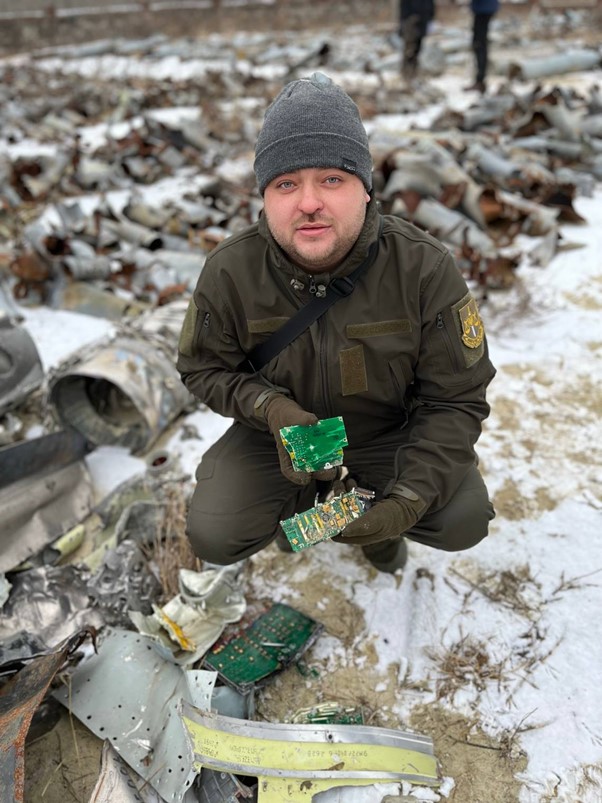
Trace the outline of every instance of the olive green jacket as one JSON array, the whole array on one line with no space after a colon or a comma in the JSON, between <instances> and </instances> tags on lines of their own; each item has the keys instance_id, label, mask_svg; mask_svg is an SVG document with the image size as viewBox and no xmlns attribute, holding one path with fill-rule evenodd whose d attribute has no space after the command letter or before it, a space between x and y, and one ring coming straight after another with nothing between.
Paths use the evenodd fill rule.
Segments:
<instances>
[{"instance_id":1,"label":"olive green jacket","mask_svg":"<svg viewBox=\"0 0 602 803\"><path fill-rule=\"evenodd\" d=\"M488 356L486 338L476 305L450 253L439 241L396 216L384 216L377 259L361 277L351 295L338 301L316 322L255 375L237 371L246 354L310 300L318 285L327 288L333 278L350 273L364 258L371 242L377 237L380 218L373 200L369 205L364 228L348 257L333 273L311 277L289 261L271 237L264 219L223 242L208 258L199 279L182 329L177 367L187 388L213 411L255 428L268 429L257 408L273 390L291 395L299 405L321 419L339 415L343 417L350 446L357 446L385 433L405 427L401 476L395 478L420 496L427 506L437 509L447 502L475 460L474 447L489 409L484 393L495 372Z\"/></svg>"}]
</instances>

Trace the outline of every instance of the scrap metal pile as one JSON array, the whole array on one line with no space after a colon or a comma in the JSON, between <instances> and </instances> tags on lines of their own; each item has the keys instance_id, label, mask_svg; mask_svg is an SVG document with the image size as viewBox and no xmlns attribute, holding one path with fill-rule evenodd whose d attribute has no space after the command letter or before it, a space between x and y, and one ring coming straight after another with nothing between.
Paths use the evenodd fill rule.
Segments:
<instances>
[{"instance_id":1,"label":"scrap metal pile","mask_svg":"<svg viewBox=\"0 0 602 803\"><path fill-rule=\"evenodd\" d=\"M446 108L442 94L427 82L411 96L400 92L396 36L350 31L348 38L250 34L173 42L159 35L143 41L113 40L21 56L1 63L0 245L0 508L3 512L0 564L0 785L23 800L24 739L44 700L66 704L106 745L95 800L112 800L107 778L123 760L127 778L147 781L129 800L282 800L281 784L313 783L315 792L338 785L396 781L437 784L431 740L416 735L363 726L357 710L316 709L293 725L253 722L253 690L298 658L320 634L321 626L284 605L249 610L238 578L240 568L181 567L169 594L156 562L158 545L168 537L174 490L189 487L191 478L149 458L147 471L96 502L84 458L101 445L118 445L147 458L158 438L195 404L175 373L174 353L187 302L208 253L221 241L256 219L262 204L253 184L253 144L266 105L285 81L319 68L329 72L355 97L366 121L375 162L375 192L384 212L403 216L437 236L455 253L460 271L481 295L513 286L521 262L546 267L563 244L563 224L582 221L572 204L578 194L590 194L602 175L602 95L595 84L580 90L550 83L548 76L580 69L600 70L600 52L579 47L562 60L509 61L497 91L462 110ZM23 309L40 305L95 316L113 322L113 334L78 350L53 371L45 372L34 341L23 324ZM429 42L431 74L445 72L452 34ZM351 774L336 766L344 744L362 746ZM436 110L425 127L407 125L426 105ZM240 779L247 774L265 779L257 792ZM315 757L296 765L290 744ZM497 29L499 39L518 35L511 25ZM378 748L388 747L388 761L377 760ZM283 745L280 757L270 747L276 739Z\"/></svg>"}]
</instances>

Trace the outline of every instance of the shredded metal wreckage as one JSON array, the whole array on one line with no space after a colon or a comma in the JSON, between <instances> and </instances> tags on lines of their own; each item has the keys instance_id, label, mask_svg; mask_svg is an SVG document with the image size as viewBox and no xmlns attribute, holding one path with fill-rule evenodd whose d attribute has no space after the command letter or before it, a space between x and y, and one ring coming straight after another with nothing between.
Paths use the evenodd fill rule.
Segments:
<instances>
[{"instance_id":1,"label":"shredded metal wreckage","mask_svg":"<svg viewBox=\"0 0 602 803\"><path fill-rule=\"evenodd\" d=\"M482 295L511 286L528 241L531 263L545 267L563 245L562 224L580 222L572 200L602 178L602 97L599 91L512 83L600 65L599 52L578 50L550 59L511 61L497 91L460 111L445 109L438 91L423 84L420 98L399 92L396 36L349 33L353 43L283 33L278 44L259 34L212 38L202 42L170 41L162 37L42 51L1 65L2 129L6 145L0 158L0 326L0 507L4 513L0 562L0 709L1 727L0 780L16 801L24 800L23 765L26 735L52 726L59 700L104 742L101 772L90 800L156 801L281 800L327 800L326 790L396 781L437 786L439 779L430 738L369 726L334 705L290 725L254 722L253 690L300 656L321 632L318 622L302 643L286 642L295 612L247 607L236 568L201 567L182 546L181 509L191 482L165 454L151 449L195 405L175 374L173 354L186 303L207 255L216 244L256 218L262 204L254 189L252 147L263 109L285 79L327 68L355 95L368 126L375 163L375 190L384 211L405 217L435 234L455 253L460 271ZM46 373L20 311L36 305L75 311L113 322L113 332L80 350ZM96 448L109 443L148 457L148 470L96 501L84 458ZM238 681L205 656L219 653L240 628L266 665L263 675L249 673L244 649ZM440 73L455 50L451 36L429 41L424 68ZM398 115L417 113L426 101L440 109L427 128L407 128ZM274 616L285 642L258 638L264 615ZM82 78L78 73L102 56L108 75ZM187 78L160 77L169 58ZM510 22L496 37L517 35Z\"/></svg>"}]
</instances>

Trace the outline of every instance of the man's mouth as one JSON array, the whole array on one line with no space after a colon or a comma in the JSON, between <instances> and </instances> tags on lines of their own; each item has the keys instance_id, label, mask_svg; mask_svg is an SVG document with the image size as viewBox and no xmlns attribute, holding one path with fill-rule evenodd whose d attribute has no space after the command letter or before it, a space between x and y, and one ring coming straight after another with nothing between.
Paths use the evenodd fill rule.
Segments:
<instances>
[{"instance_id":1,"label":"man's mouth","mask_svg":"<svg viewBox=\"0 0 602 803\"><path fill-rule=\"evenodd\" d=\"M303 234L312 235L316 235L325 231L331 227L327 224L323 223L313 223L309 224L302 224L301 226L297 227L297 231Z\"/></svg>"}]
</instances>

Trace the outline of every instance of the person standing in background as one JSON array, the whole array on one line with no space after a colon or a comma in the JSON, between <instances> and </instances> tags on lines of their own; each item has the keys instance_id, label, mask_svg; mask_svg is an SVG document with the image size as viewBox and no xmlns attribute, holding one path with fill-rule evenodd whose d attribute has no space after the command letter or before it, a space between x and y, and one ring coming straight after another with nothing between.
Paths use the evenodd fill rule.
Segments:
<instances>
[{"instance_id":1,"label":"person standing in background","mask_svg":"<svg viewBox=\"0 0 602 803\"><path fill-rule=\"evenodd\" d=\"M435 14L435 5L434 0L400 0L399 9L399 32L403 43L402 66L402 77L406 83L410 83L416 76L418 68L418 62L422 41L427 32L428 26Z\"/></svg>"},{"instance_id":2,"label":"person standing in background","mask_svg":"<svg viewBox=\"0 0 602 803\"><path fill-rule=\"evenodd\" d=\"M476 74L474 83L466 87L466 91L476 90L482 94L486 93L486 77L488 66L488 34L490 22L499 9L499 0L471 0L471 10L473 14L473 30L472 47L475 59Z\"/></svg>"}]
</instances>

